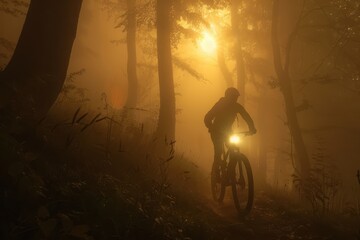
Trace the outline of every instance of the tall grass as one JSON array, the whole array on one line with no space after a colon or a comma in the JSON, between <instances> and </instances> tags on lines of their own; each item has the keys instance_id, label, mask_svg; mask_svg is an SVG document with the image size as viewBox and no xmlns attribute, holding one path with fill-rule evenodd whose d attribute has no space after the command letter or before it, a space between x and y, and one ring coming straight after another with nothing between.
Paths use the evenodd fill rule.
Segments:
<instances>
[{"instance_id":1,"label":"tall grass","mask_svg":"<svg viewBox=\"0 0 360 240\"><path fill-rule=\"evenodd\" d=\"M331 164L331 157L327 155L323 140L318 137L318 146L315 153L312 156L312 167L309 175L306 179L296 174L292 174L294 187L296 189L301 200L305 200L310 204L313 214L317 216L321 216L349 214L360 216L360 212L358 210L358 200L350 202L346 199L346 195L348 195L343 189L343 184L337 167ZM357 190L352 192L353 198L357 198L358 196Z\"/></svg>"},{"instance_id":2,"label":"tall grass","mask_svg":"<svg viewBox=\"0 0 360 240\"><path fill-rule=\"evenodd\" d=\"M6 158L8 162L1 176L6 179L1 184L1 221L6 223L2 225L0 239L65 239L69 238L86 239L182 239L195 238L202 235L209 239L221 238L222 234L210 227L209 220L202 217L201 205L191 198L191 192L196 192L195 185L185 195L178 196L178 189L185 193L186 189L182 188L184 179L178 175L198 171L191 163L175 152L175 142L164 144L163 151L154 151L159 143L165 143L151 136L151 130L144 127L145 123L136 122L130 119L121 122L122 114L109 107L102 112L90 111L83 107L75 107L73 113L66 115L57 113L46 118L40 125L36 135L30 141L36 140L39 144L19 143L9 135L2 135L1 149L8 149L6 155L2 150L2 159Z\"/></svg>"}]
</instances>

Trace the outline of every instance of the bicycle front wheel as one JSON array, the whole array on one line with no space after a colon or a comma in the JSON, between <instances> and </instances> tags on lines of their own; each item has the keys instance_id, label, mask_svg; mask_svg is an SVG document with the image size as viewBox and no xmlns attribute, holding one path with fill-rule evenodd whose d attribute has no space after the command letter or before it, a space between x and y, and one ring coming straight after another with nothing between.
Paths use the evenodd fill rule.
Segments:
<instances>
[{"instance_id":1,"label":"bicycle front wheel","mask_svg":"<svg viewBox=\"0 0 360 240\"><path fill-rule=\"evenodd\" d=\"M251 210L253 204L254 196L254 186L252 170L249 161L245 155L241 154L237 154L233 156L231 167L231 177L230 175L234 203L237 210L240 215L244 215L248 214Z\"/></svg>"}]
</instances>

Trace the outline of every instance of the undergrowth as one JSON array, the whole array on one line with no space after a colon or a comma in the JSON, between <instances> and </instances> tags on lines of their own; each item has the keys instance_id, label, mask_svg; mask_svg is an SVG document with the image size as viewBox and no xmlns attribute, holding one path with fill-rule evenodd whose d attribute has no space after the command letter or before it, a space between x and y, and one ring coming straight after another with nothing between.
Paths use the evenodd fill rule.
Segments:
<instances>
[{"instance_id":1,"label":"undergrowth","mask_svg":"<svg viewBox=\"0 0 360 240\"><path fill-rule=\"evenodd\" d=\"M298 192L300 199L305 199L310 203L313 214L318 216L322 216L340 212L341 207L339 202L341 185L341 181L335 166L330 164L330 157L326 153L323 140L318 137L318 146L315 153L312 156L312 161L313 163L308 176L305 178L297 174L292 174L294 187Z\"/></svg>"},{"instance_id":2,"label":"undergrowth","mask_svg":"<svg viewBox=\"0 0 360 240\"><path fill-rule=\"evenodd\" d=\"M182 185L169 180L172 164L176 166L175 173L188 175L188 170L192 164L174 153L174 143L167 143L166 150L159 154L151 151L156 143L139 124L128 124L126 128L116 123L114 118L105 115L83 112L79 107L69 120L58 123L45 122L37 134L21 141L6 133L6 129L1 129L0 139L1 178L0 214L1 222L1 239L201 239L217 239L224 234L212 229L211 219L203 218L205 210L190 191L180 197L177 193ZM114 124L110 131L107 131L109 124ZM182 194L186 191L181 187ZM212 213L206 213L208 218Z\"/></svg>"}]
</instances>

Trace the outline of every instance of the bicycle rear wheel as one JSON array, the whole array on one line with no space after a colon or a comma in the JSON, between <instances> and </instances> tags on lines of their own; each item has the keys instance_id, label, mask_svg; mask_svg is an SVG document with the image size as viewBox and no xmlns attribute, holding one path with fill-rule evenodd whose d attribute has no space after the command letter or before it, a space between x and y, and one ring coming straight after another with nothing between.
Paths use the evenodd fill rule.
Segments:
<instances>
[{"instance_id":1,"label":"bicycle rear wheel","mask_svg":"<svg viewBox=\"0 0 360 240\"><path fill-rule=\"evenodd\" d=\"M231 169L231 173L230 177L231 181L232 191L234 203L237 210L240 215L245 215L249 213L251 209L253 204L254 194L254 186L252 170L249 161L245 155L241 154L237 154L233 156L232 163L230 169Z\"/></svg>"},{"instance_id":2,"label":"bicycle rear wheel","mask_svg":"<svg viewBox=\"0 0 360 240\"><path fill-rule=\"evenodd\" d=\"M212 196L214 200L218 202L222 202L224 198L225 192L225 185L224 185L222 180L224 176L222 175L224 174L222 169L221 166L215 166L215 164L213 164L211 174L211 186Z\"/></svg>"}]
</instances>

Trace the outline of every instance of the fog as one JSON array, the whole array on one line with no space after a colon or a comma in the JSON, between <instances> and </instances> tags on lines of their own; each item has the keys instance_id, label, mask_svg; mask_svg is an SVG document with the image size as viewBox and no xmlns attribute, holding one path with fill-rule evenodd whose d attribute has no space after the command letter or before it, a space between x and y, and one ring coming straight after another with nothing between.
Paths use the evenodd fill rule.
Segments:
<instances>
[{"instance_id":1,"label":"fog","mask_svg":"<svg viewBox=\"0 0 360 240\"><path fill-rule=\"evenodd\" d=\"M105 93L112 108L119 111L124 105L127 97L126 48L126 32L121 28L115 28L119 13L107 10L102 1L88 0L83 3L80 15L76 39L74 43L68 70L69 74L85 69L84 73L75 80L78 87L86 89L85 96L91 100L88 107L94 110L101 106L101 94ZM184 70L174 66L174 75L176 98L176 107L179 111L176 115L176 131L177 151L182 152L208 171L212 161L212 144L203 122L204 115L223 94L226 84L219 68L217 59L216 52L205 52L202 44L208 44L185 39L174 48L173 56L185 62L199 73L202 78L197 79ZM317 138L321 138L322 143L335 165L341 169L342 176L346 182L352 182L353 169L358 163L358 154L359 136L358 121L360 114L359 95L335 84L330 85L310 84L302 89L297 102L301 104L301 98L306 99L312 106L304 113L300 113L299 118L307 140L310 151L317 148L316 144ZM273 161L271 152L288 144L289 136L284 124L283 102L278 91L270 89L259 92L251 81L246 86L247 97L245 105L259 130L259 135L266 134L266 145L270 152L269 162ZM159 103L157 86L156 71L149 75L140 68L138 72L140 85L149 96L144 97L139 107L149 111L138 113L138 121L140 122L148 117L149 112L156 112ZM16 17L1 13L1 21L7 23L2 25L0 34L2 38L8 39L15 44L22 28L24 16ZM153 40L154 32L144 31L138 33L140 40L137 47L139 64L148 64L156 66L156 61L149 61L149 56L145 56L143 52L144 46ZM259 137L255 136L250 141L249 145L246 150L256 154ZM265 75L265 81L269 81L274 74L271 70L261 69L266 72L262 77L256 76L257 81ZM285 20L282 29L291 29L292 23ZM230 14L225 11L223 19L228 24ZM260 49L254 52L259 56L268 54ZM234 62L229 61L229 67L234 68ZM300 91L300 87L295 86L295 91ZM335 164L344 161L348 164ZM292 5L296 12L296 5ZM261 115L257 111L264 111ZM284 18L289 18L285 13Z\"/></svg>"},{"instance_id":2,"label":"fog","mask_svg":"<svg viewBox=\"0 0 360 240\"><path fill-rule=\"evenodd\" d=\"M197 4L190 7L190 14L201 14L202 20L178 13L173 9L176 21L172 23L171 48L176 111L175 138L175 153L192 163L202 173L203 181L209 181L214 157L214 149L210 134L204 123L205 115L223 95L228 86L229 75L236 88L241 65L244 70L245 87L239 90L242 95L239 100L253 119L257 131L255 135L246 137L240 150L249 158L254 173L255 189L269 188L290 193L296 192L296 182L294 176L300 175L305 167L299 165L301 158L297 151L296 132L289 108L293 109L314 176L324 170L329 178L338 182L336 200L342 207L359 201L357 172L360 167L360 126L360 88L358 62L359 44L346 35L343 43L341 24L335 25L340 31L326 28L314 29L325 22L327 18L318 13L312 16L311 6L302 7L303 1L291 2L280 0L277 33L281 68L286 74L281 75L276 65L276 46L272 32L274 17L268 12L273 9L267 4L252 6L243 3L237 13L244 17L238 27L242 30L239 36L234 34L230 6ZM138 100L136 107L127 107L128 91L128 66L126 16L126 4L122 3L117 6L114 1L86 0L82 4L78 22L76 36L72 49L63 90L47 115L60 120L66 119L74 124L80 106L80 113L104 114L116 122L109 140L114 146L125 140L127 125L135 126L151 136L157 129L161 105L160 101L156 23L156 13L149 10L151 6L138 1L136 40L136 64ZM4 71L12 56L25 20L25 15L12 15L0 10L0 48L1 54L0 65ZM94 133L98 138L92 136L90 140L96 142L109 131L108 125L100 122ZM248 131L247 123L240 118L233 125L240 131ZM360 34L358 25L353 25L353 36ZM236 57L239 50L243 59L240 65ZM303 30L298 20L304 18ZM73 86L66 95L67 84ZM350 61L349 54L354 54L355 60ZM338 10L347 14L348 8ZM283 79L289 80L292 84L285 84ZM290 91L292 95L288 99L286 93ZM237 41L242 42L236 50ZM334 14L339 13L332 8ZM128 116L130 120L122 120Z\"/></svg>"},{"instance_id":3,"label":"fog","mask_svg":"<svg viewBox=\"0 0 360 240\"><path fill-rule=\"evenodd\" d=\"M126 62L127 56L125 43L115 43L125 39L125 34L122 29L116 28L113 14L103 10L103 5L98 1L86 1L82 7L77 36L73 49L68 73L76 72L81 69L85 69L85 73L76 82L79 86L88 89L86 93L90 99L92 108L99 107L102 92L108 94L110 106L119 110L125 105L127 94ZM179 111L176 117L176 138L178 151L194 159L195 163L209 170L212 160L212 144L207 131L203 123L203 118L206 113L219 98L223 96L226 85L223 80L217 64L216 56L202 52L198 45L189 40L175 48L174 55L183 59L202 75L204 79L197 79L180 69L174 69L175 90L177 94L176 103ZM151 80L139 70L139 82L144 85L150 84L150 95L139 107L152 112L156 111L159 103L157 86L156 72L152 73ZM140 111L138 122L147 118L149 113ZM156 62L148 62L139 56L139 63L156 64ZM137 47L141 51L141 46ZM148 126L153 128L156 126Z\"/></svg>"}]
</instances>

